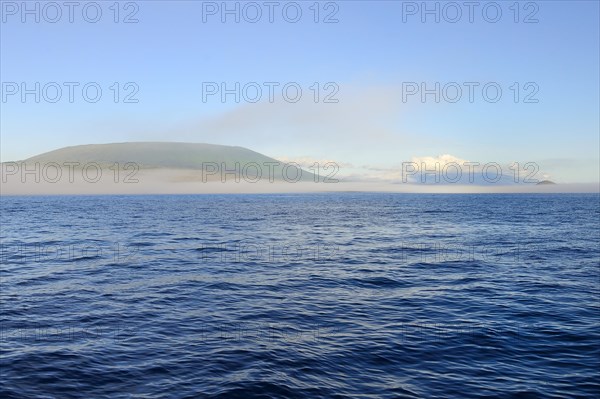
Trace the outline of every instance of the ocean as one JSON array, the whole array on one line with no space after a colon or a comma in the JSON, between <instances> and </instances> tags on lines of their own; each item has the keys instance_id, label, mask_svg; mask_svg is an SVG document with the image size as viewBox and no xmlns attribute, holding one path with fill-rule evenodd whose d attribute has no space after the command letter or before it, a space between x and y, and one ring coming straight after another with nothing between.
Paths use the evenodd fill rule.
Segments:
<instances>
[{"instance_id":1,"label":"ocean","mask_svg":"<svg viewBox=\"0 0 600 399\"><path fill-rule=\"evenodd\" d=\"M559 398L600 398L600 197L596 194L434 194L323 193L280 195L80 196L2 197L0 227L0 398Z\"/></svg>"}]
</instances>

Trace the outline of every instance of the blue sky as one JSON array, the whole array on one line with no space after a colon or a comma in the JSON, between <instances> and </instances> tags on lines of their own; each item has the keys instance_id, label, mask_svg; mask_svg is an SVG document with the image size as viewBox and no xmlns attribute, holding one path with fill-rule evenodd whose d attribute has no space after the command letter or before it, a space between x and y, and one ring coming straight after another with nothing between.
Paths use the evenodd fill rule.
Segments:
<instances>
[{"instance_id":1,"label":"blue sky","mask_svg":"<svg viewBox=\"0 0 600 399\"><path fill-rule=\"evenodd\" d=\"M496 23L487 22L481 9L491 2L478 2L472 24L468 20L468 9L461 5L462 17L456 24L446 21L442 12L438 24L430 14L423 23L419 9L415 15L403 14L422 2L378 1L319 2L319 23L314 23L314 1L298 2L303 15L297 23L286 22L281 9L291 2L277 2L272 23L268 22L268 8L259 0L263 16L256 24L229 15L223 24L220 13L202 16L215 4L220 8L223 2L161 1L120 2L119 24L114 22L113 1L101 2L102 16L97 24L85 21L80 8L74 10L74 23L69 23L64 6L62 18L57 23L35 22L31 14L23 24L18 2L2 2L0 75L3 83L1 125L1 161L16 160L68 145L133 141L179 141L239 145L279 158L333 160L354 169L393 169L405 160L449 154L460 159L481 162L536 162L548 177L561 182L598 182L599 178L599 3L595 1L560 1L518 2L518 23L514 23L514 2L497 2L503 14ZM276 94L274 102L235 102L231 94L223 103L218 95L202 99L203 82L226 83L229 87L250 82L296 83L304 90L300 102L288 103ZM59 102L34 101L34 96L6 95L7 84L25 82L28 88L53 82L97 83L104 92L97 103L86 102L76 87L73 104L68 101L66 87ZM466 89L456 104L428 95L423 104L419 94L402 99L403 90L410 81L431 88L452 83L477 82L473 103L468 101ZM325 83L332 82L339 88L335 103L314 102L311 87L317 81L323 96ZM485 100L480 87L492 81L503 90L501 99L494 103ZM122 103L128 81L138 86L137 103ZM120 100L115 104L110 87L118 81ZM124 16L134 10L138 23L122 23ZM535 88L537 103L525 103L523 98ZM323 18L333 10L338 23L323 23ZM531 12L538 23L523 23ZM513 100L517 81L519 89L518 103ZM53 18L55 12L48 8L46 17ZM440 11L449 3L439 2Z\"/></svg>"}]
</instances>

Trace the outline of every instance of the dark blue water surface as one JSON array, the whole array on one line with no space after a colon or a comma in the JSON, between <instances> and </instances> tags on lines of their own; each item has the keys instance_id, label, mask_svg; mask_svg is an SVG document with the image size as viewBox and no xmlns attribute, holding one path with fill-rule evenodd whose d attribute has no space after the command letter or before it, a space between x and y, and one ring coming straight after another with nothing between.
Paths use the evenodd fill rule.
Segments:
<instances>
[{"instance_id":1,"label":"dark blue water surface","mask_svg":"<svg viewBox=\"0 0 600 399\"><path fill-rule=\"evenodd\" d=\"M414 398L600 398L600 206L598 195L415 195L349 194L160 196L2 197L1 238L2 245L0 335L1 398L274 398L289 397Z\"/></svg>"}]
</instances>

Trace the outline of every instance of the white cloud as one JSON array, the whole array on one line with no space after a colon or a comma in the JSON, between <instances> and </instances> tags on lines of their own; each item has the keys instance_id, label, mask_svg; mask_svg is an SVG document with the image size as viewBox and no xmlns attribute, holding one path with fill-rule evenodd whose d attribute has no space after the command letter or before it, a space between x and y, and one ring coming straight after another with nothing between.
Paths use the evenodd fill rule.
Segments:
<instances>
[{"instance_id":1,"label":"white cloud","mask_svg":"<svg viewBox=\"0 0 600 399\"><path fill-rule=\"evenodd\" d=\"M286 163L294 163L299 164L301 168L309 168L313 166L317 163L321 166L330 163L336 164L340 168L354 168L353 164L346 162L342 162L331 159L322 159L310 157L309 156L295 157L278 156L274 158L281 162Z\"/></svg>"},{"instance_id":2,"label":"white cloud","mask_svg":"<svg viewBox=\"0 0 600 399\"><path fill-rule=\"evenodd\" d=\"M459 165L462 165L470 161L465 160L449 154L444 154L434 157L430 156L420 157L414 157L410 160L418 165L422 168L433 169L437 166L441 166L442 167L450 163L455 163Z\"/></svg>"}]
</instances>

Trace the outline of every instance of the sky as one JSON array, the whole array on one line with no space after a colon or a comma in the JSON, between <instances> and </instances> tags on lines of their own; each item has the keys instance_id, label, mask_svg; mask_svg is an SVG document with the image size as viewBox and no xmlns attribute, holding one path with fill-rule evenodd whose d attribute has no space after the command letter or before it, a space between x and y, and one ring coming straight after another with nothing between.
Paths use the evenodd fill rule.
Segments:
<instances>
[{"instance_id":1,"label":"sky","mask_svg":"<svg viewBox=\"0 0 600 399\"><path fill-rule=\"evenodd\" d=\"M0 120L0 160L15 161L58 148L82 144L140 141L180 141L243 146L279 159L313 162L336 161L346 173L384 177L396 173L404 161L428 159L456 159L505 165L532 162L539 166L539 177L565 183L596 183L600 180L599 69L599 1L473 2L472 10L462 2L345 1L251 2L151 1L126 2L75 2L72 10L62 2L26 2L1 1L0 60L1 101Z\"/></svg>"}]
</instances>

